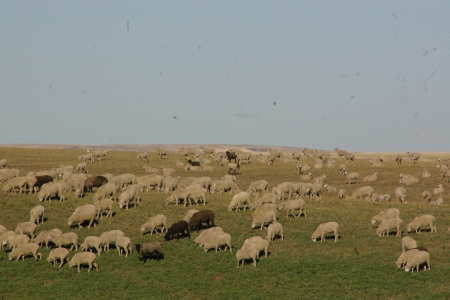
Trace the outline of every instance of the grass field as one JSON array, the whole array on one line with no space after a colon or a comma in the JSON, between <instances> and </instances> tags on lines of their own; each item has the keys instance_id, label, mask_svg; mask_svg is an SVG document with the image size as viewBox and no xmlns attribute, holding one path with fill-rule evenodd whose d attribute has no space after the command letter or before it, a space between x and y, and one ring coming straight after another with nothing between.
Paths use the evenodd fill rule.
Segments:
<instances>
[{"instance_id":1,"label":"grass field","mask_svg":"<svg viewBox=\"0 0 450 300\"><path fill-rule=\"evenodd\" d=\"M141 235L140 227L151 215L166 214L169 225L182 219L190 207L165 205L166 194L153 191L141 194L142 202L136 207L120 211L117 204L113 218L101 218L95 228L69 229L67 219L78 206L92 202L92 194L77 200L72 193L66 193L67 202L53 200L44 204L46 222L38 227L36 234L45 229L58 228L66 232L72 231L78 234L80 244L87 235L99 235L106 230L121 229L135 243L159 240L163 245L165 259L161 261L148 260L144 265L135 252L127 258L117 255L115 249L98 257L99 271L88 273L85 267L80 273L66 265L59 269L46 261L50 249L40 248L45 259L36 261L31 257L19 262L8 261L8 247L0 251L0 299L111 299L310 299L450 299L448 280L450 269L448 228L450 224L448 193L450 186L438 173L435 159L438 154L424 154L424 159L414 166L405 155L401 166L396 166L393 154L382 153L388 160L381 169L370 167L365 153L359 153L355 162L347 164L347 170L359 172L360 177L378 172L378 181L348 186L338 167L345 160L336 158L336 168L310 169L314 177L325 173L329 185L346 189L349 196L356 187L371 185L377 193L389 193L393 199L387 203L346 200L339 200L336 193L324 193L321 201L305 199L307 217L287 218L285 211L278 212L278 221L284 226L285 240L276 239L270 246L268 258L260 257L256 268L249 264L237 268L235 253L247 238L257 235L265 237L268 230L251 229L250 219L251 211L228 212L227 208L232 198L231 194L207 194L207 204L199 209L210 209L215 212L216 225L221 227L232 236L233 253L223 251L206 253L192 242L199 233L191 232L191 239L183 239L166 242L162 235ZM403 222L403 235L408 235L430 251L431 270L417 273L407 273L396 267L395 262L401 252L401 237L378 237L369 220L380 211L391 207L399 208ZM23 176L31 171L40 171L70 164L75 166L79 163L78 156L86 152L79 150L0 148L0 158L7 158L9 168L18 168ZM245 190L253 180L266 179L269 183L269 189L285 181L300 181L294 164L277 161L273 166L254 161L248 165L242 165L236 181L239 187ZM0 223L12 231L19 222L29 221L29 209L40 204L35 194L2 194L0 198ZM87 166L91 175L133 173L138 176L145 175L142 165L136 158L137 152L111 151L106 160ZM406 234L406 225L415 217L427 213L434 215L437 220L437 233ZM330 237L323 243L311 241L310 237L318 224L334 220L340 224L339 240L336 244ZM406 204L398 203L394 196L394 189L401 185L398 180L400 173L415 175L420 182L407 187ZM431 191L441 183L445 189L443 206L428 205L419 197L423 190ZM175 176L210 176L213 180L220 179L227 171L227 167L214 167L214 172L193 172L177 169ZM153 152L148 166L159 167L164 165L175 168L173 152L170 160L160 161ZM433 174L431 178L421 178L423 167ZM308 164L312 167L313 159L307 159Z\"/></svg>"}]
</instances>

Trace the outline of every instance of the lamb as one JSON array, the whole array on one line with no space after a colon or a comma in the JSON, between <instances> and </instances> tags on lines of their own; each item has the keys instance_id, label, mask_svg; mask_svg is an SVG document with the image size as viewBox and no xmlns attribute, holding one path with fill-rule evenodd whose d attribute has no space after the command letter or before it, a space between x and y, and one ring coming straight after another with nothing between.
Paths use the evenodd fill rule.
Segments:
<instances>
[{"instance_id":1,"label":"lamb","mask_svg":"<svg viewBox=\"0 0 450 300\"><path fill-rule=\"evenodd\" d=\"M259 251L254 248L242 248L244 249L240 249L236 252L237 264L238 268L240 263L242 260L242 266L244 265L244 261L247 259L251 259L253 260L253 264L256 268L256 259L258 252Z\"/></svg>"},{"instance_id":2,"label":"lamb","mask_svg":"<svg viewBox=\"0 0 450 300\"><path fill-rule=\"evenodd\" d=\"M180 235L187 235L190 240L190 235L188 227L188 223L186 221L182 220L183 221L180 221L171 225L171 226L166 233L165 237L166 241L170 241L168 240L172 239L175 234L178 242Z\"/></svg>"},{"instance_id":3,"label":"lamb","mask_svg":"<svg viewBox=\"0 0 450 300\"><path fill-rule=\"evenodd\" d=\"M414 220L407 225L407 231L410 232L413 228L415 231L415 233L420 233L420 227L425 226L429 226L430 228L431 233L436 232L435 219L435 217L429 214L428 214L423 215L418 217L415 217Z\"/></svg>"},{"instance_id":4,"label":"lamb","mask_svg":"<svg viewBox=\"0 0 450 300\"><path fill-rule=\"evenodd\" d=\"M39 244L39 245L45 243L46 247L47 249L48 247L48 243L49 241L48 236L53 235L51 236L55 236L59 234L62 234L62 231L59 229L53 229L49 230L44 230L39 233L35 238L31 239L31 242Z\"/></svg>"},{"instance_id":5,"label":"lamb","mask_svg":"<svg viewBox=\"0 0 450 300\"><path fill-rule=\"evenodd\" d=\"M338 192L338 198L341 199L345 199L346 197L346 193L345 189L340 189Z\"/></svg>"},{"instance_id":6,"label":"lamb","mask_svg":"<svg viewBox=\"0 0 450 300\"><path fill-rule=\"evenodd\" d=\"M304 200L300 199L296 199L294 200L288 200L287 202L283 202L279 205L278 209L280 210L285 209L287 210L287 216L288 218L291 213L295 219L295 217L299 217L302 213L306 218L306 213L304 208L305 202ZM298 215L296 216L295 213L296 209L298 211Z\"/></svg>"},{"instance_id":7,"label":"lamb","mask_svg":"<svg viewBox=\"0 0 450 300\"><path fill-rule=\"evenodd\" d=\"M35 235L34 234L37 227L37 225L33 222L24 222L20 223L16 226L15 231L16 234L23 234L28 233L31 238L34 238Z\"/></svg>"},{"instance_id":8,"label":"lamb","mask_svg":"<svg viewBox=\"0 0 450 300\"><path fill-rule=\"evenodd\" d=\"M164 256L162 250L162 246L160 242L147 242L149 243L140 244L136 244L135 246L137 251L140 256L139 260L143 260L144 264L148 258L151 257L155 257L155 255L158 260L160 259L164 259Z\"/></svg>"},{"instance_id":9,"label":"lamb","mask_svg":"<svg viewBox=\"0 0 450 300\"><path fill-rule=\"evenodd\" d=\"M347 171L345 171L345 175L348 183L349 185L355 181L356 181L356 184L360 183L359 182L359 174L357 172L347 173Z\"/></svg>"},{"instance_id":10,"label":"lamb","mask_svg":"<svg viewBox=\"0 0 450 300\"><path fill-rule=\"evenodd\" d=\"M111 243L115 243L116 239L120 236L125 236L125 234L120 230L111 230L109 231L103 232L100 236L101 243L103 246L103 251L109 251L110 245Z\"/></svg>"},{"instance_id":11,"label":"lamb","mask_svg":"<svg viewBox=\"0 0 450 300\"><path fill-rule=\"evenodd\" d=\"M158 215L152 217L145 223L141 226L141 231L143 235L145 231L145 230L149 228L151 229L150 232L152 236L153 232L153 231L157 232L156 228L161 225L161 233L163 233L165 228L168 233L167 220L166 216L162 214L158 214Z\"/></svg>"},{"instance_id":12,"label":"lamb","mask_svg":"<svg viewBox=\"0 0 450 300\"><path fill-rule=\"evenodd\" d=\"M399 218L400 212L398 209L394 208L388 208L390 209L383 210L372 218L371 221L372 224L376 224L376 222L381 222L385 219L394 218Z\"/></svg>"},{"instance_id":13,"label":"lamb","mask_svg":"<svg viewBox=\"0 0 450 300\"><path fill-rule=\"evenodd\" d=\"M405 236L405 237L402 238L402 251L405 252L405 248L407 250L415 248L417 248L417 242L413 239L410 237Z\"/></svg>"},{"instance_id":14,"label":"lamb","mask_svg":"<svg viewBox=\"0 0 450 300\"><path fill-rule=\"evenodd\" d=\"M373 192L374 194L374 190L372 187L368 186L364 186L359 188L354 191L351 197L351 199L356 200L362 200L363 198L367 199L371 199Z\"/></svg>"},{"instance_id":15,"label":"lamb","mask_svg":"<svg viewBox=\"0 0 450 300\"><path fill-rule=\"evenodd\" d=\"M83 251L88 251L88 250L92 252L91 248L95 248L97 252L97 255L100 256L102 252L102 241L100 237L94 236L87 236L84 240L82 244L80 246L80 250Z\"/></svg>"},{"instance_id":16,"label":"lamb","mask_svg":"<svg viewBox=\"0 0 450 300\"><path fill-rule=\"evenodd\" d=\"M17 234L15 235L10 236L5 240L7 241L3 241L3 246L9 245L10 248L13 249L17 247L19 245L24 244L30 242L30 237L29 239L28 235L22 234Z\"/></svg>"},{"instance_id":17,"label":"lamb","mask_svg":"<svg viewBox=\"0 0 450 300\"><path fill-rule=\"evenodd\" d=\"M55 182L50 182L43 185L38 194L38 198L40 202L42 202L46 200L50 201L50 197L53 196L59 196L59 201L63 201L65 200L64 193L64 187L61 183Z\"/></svg>"},{"instance_id":18,"label":"lamb","mask_svg":"<svg viewBox=\"0 0 450 300\"><path fill-rule=\"evenodd\" d=\"M363 182L372 182L377 180L377 172L376 172L372 175L368 175L363 177Z\"/></svg>"},{"instance_id":19,"label":"lamb","mask_svg":"<svg viewBox=\"0 0 450 300\"><path fill-rule=\"evenodd\" d=\"M12 250L9 254L9 258L10 262L13 258L17 257L16 262L21 258L24 260L25 256L29 254L31 254L34 256L35 260L42 259L42 255L39 251L39 245L35 243L27 243L19 245L17 247Z\"/></svg>"},{"instance_id":20,"label":"lamb","mask_svg":"<svg viewBox=\"0 0 450 300\"><path fill-rule=\"evenodd\" d=\"M186 214L186 216L182 219L185 221L189 223L190 219L194 213L198 212L198 210L194 209L190 209Z\"/></svg>"},{"instance_id":21,"label":"lamb","mask_svg":"<svg viewBox=\"0 0 450 300\"><path fill-rule=\"evenodd\" d=\"M338 233L337 233L339 225L337 222L328 222L326 223L320 224L315 231L311 236L312 241L316 243L316 239L320 236L321 238L321 242L325 241L325 237L324 239L325 234L333 232L335 238L335 242L337 242L339 237Z\"/></svg>"},{"instance_id":22,"label":"lamb","mask_svg":"<svg viewBox=\"0 0 450 300\"><path fill-rule=\"evenodd\" d=\"M98 273L98 265L96 262L96 256L94 253L88 252L79 252L81 253L76 253L69 262L68 264L69 268L73 267L73 266L77 265L78 269L78 272L80 272L80 265L83 264L87 264L89 265L88 272L89 273L94 265L95 268Z\"/></svg>"},{"instance_id":23,"label":"lamb","mask_svg":"<svg viewBox=\"0 0 450 300\"><path fill-rule=\"evenodd\" d=\"M130 254L132 253L131 240L129 237L124 236L121 236L117 237L115 242L117 251L121 257L123 251L124 253L125 251L125 256L127 257L129 252Z\"/></svg>"},{"instance_id":24,"label":"lamb","mask_svg":"<svg viewBox=\"0 0 450 300\"><path fill-rule=\"evenodd\" d=\"M260 251L264 251L265 256L267 259L269 245L269 241L266 239L262 238L258 236L254 236L256 237L252 237L245 240L243 245L241 249L254 249L258 252L257 253L256 257L259 257Z\"/></svg>"},{"instance_id":25,"label":"lamb","mask_svg":"<svg viewBox=\"0 0 450 300\"><path fill-rule=\"evenodd\" d=\"M406 203L405 201L406 193L406 189L403 187L397 187L394 192L395 197L400 201L398 202L402 202Z\"/></svg>"},{"instance_id":26,"label":"lamb","mask_svg":"<svg viewBox=\"0 0 450 300\"><path fill-rule=\"evenodd\" d=\"M236 174L239 169L240 169L240 166L239 159L237 163L228 163L228 174Z\"/></svg>"},{"instance_id":27,"label":"lamb","mask_svg":"<svg viewBox=\"0 0 450 300\"><path fill-rule=\"evenodd\" d=\"M389 233L390 229L395 228L396 230L396 236L401 236L401 232L400 227L403 222L400 218L396 217L398 218L391 218L385 219L381 222L376 231L377 236L384 236L385 231L389 237Z\"/></svg>"},{"instance_id":28,"label":"lamb","mask_svg":"<svg viewBox=\"0 0 450 300\"><path fill-rule=\"evenodd\" d=\"M115 196L118 192L119 191L119 187L116 184L107 182L109 183L107 183L99 188L93 197L93 200L94 202L98 200L103 199L107 196L112 197L116 200L117 200L117 197Z\"/></svg>"},{"instance_id":29,"label":"lamb","mask_svg":"<svg viewBox=\"0 0 450 300\"><path fill-rule=\"evenodd\" d=\"M244 211L246 210L248 203L249 205L250 194L247 192L241 192L235 195L234 195L228 207L228 211L232 211L234 208L236 212L241 209L239 208L242 206L244 206Z\"/></svg>"},{"instance_id":30,"label":"lamb","mask_svg":"<svg viewBox=\"0 0 450 300\"><path fill-rule=\"evenodd\" d=\"M92 224L96 225L94 221L95 221L95 217L97 216L97 210L95 206L91 204L86 204L88 205L81 206L76 209L73 214L69 217L68 222L69 227L71 227L76 224L79 226L79 229L83 228L82 224L86 221L90 222L89 223L88 228L90 228Z\"/></svg>"},{"instance_id":31,"label":"lamb","mask_svg":"<svg viewBox=\"0 0 450 300\"><path fill-rule=\"evenodd\" d=\"M200 233L194 241L194 243L202 247L208 241L214 236L216 236L221 234L224 232L222 228L220 227L212 227L207 229L206 229Z\"/></svg>"},{"instance_id":32,"label":"lamb","mask_svg":"<svg viewBox=\"0 0 450 300\"><path fill-rule=\"evenodd\" d=\"M429 255L430 254L426 251L419 251L411 254L407 261L405 268L404 267L405 272L408 272L416 267L417 271L418 271L421 264L427 264L424 268L425 270L427 265L429 270L430 268L431 270Z\"/></svg>"},{"instance_id":33,"label":"lamb","mask_svg":"<svg viewBox=\"0 0 450 300\"><path fill-rule=\"evenodd\" d=\"M214 214L215 213L210 210L203 210L205 211L200 211L192 215L192 216L189 223L189 230L195 229L199 230L202 224L202 223L206 223L208 227L213 227L215 226L214 219Z\"/></svg>"},{"instance_id":34,"label":"lamb","mask_svg":"<svg viewBox=\"0 0 450 300\"><path fill-rule=\"evenodd\" d=\"M50 235L48 236L48 240L54 243L54 244L60 248L64 246L72 245L71 246L69 250L70 252L74 247L76 251L77 249L78 251L78 236L76 233L72 232L67 232L69 233L65 233L54 235L56 236Z\"/></svg>"},{"instance_id":35,"label":"lamb","mask_svg":"<svg viewBox=\"0 0 450 300\"><path fill-rule=\"evenodd\" d=\"M268 192L268 182L264 180L259 180L251 183L249 187L246 191L250 193L252 192L256 193L257 192Z\"/></svg>"},{"instance_id":36,"label":"lamb","mask_svg":"<svg viewBox=\"0 0 450 300\"><path fill-rule=\"evenodd\" d=\"M277 222L273 222L275 223L270 224L268 228L268 231L266 239L271 242L273 242L274 238L278 235L279 236L281 236L282 240L284 240L283 229L282 225L279 223Z\"/></svg>"},{"instance_id":37,"label":"lamb","mask_svg":"<svg viewBox=\"0 0 450 300\"><path fill-rule=\"evenodd\" d=\"M113 209L114 201L111 199L103 199L95 201L93 205L94 205L97 211L97 215L96 218L102 217L105 210L108 210L106 217L110 217L111 218L113 214Z\"/></svg>"},{"instance_id":38,"label":"lamb","mask_svg":"<svg viewBox=\"0 0 450 300\"><path fill-rule=\"evenodd\" d=\"M54 266L56 266L56 263L59 258L60 263L59 268L61 268L65 261L69 262L68 258L69 252L67 249L63 248L58 248L51 250L47 259L48 262L51 263L53 262Z\"/></svg>"},{"instance_id":39,"label":"lamb","mask_svg":"<svg viewBox=\"0 0 450 300\"><path fill-rule=\"evenodd\" d=\"M37 222L38 225L44 222L44 213L45 209L44 206L40 205L39 205L37 206L36 206L30 210L30 222Z\"/></svg>"},{"instance_id":40,"label":"lamb","mask_svg":"<svg viewBox=\"0 0 450 300\"><path fill-rule=\"evenodd\" d=\"M262 231L262 227L263 229L265 223L267 223L276 222L277 218L276 217L276 213L273 211L267 211L253 217L252 218L252 228L255 228L257 224L260 224L260 228Z\"/></svg>"},{"instance_id":41,"label":"lamb","mask_svg":"<svg viewBox=\"0 0 450 300\"><path fill-rule=\"evenodd\" d=\"M208 252L208 250L214 248L216 253L220 247L220 246L225 245L225 251L226 251L228 247L232 253L231 239L231 235L223 232L217 235L213 235L211 239L205 242L203 247L205 252Z\"/></svg>"}]
</instances>

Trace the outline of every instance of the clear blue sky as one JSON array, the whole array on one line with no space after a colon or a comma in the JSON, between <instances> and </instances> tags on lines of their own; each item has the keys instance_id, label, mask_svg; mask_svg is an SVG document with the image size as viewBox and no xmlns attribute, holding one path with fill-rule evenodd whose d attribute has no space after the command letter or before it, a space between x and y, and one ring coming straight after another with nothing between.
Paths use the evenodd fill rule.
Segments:
<instances>
[{"instance_id":1,"label":"clear blue sky","mask_svg":"<svg viewBox=\"0 0 450 300\"><path fill-rule=\"evenodd\" d=\"M450 151L450 64L450 1L90 1L0 1L0 96L1 102L0 143L133 144L184 143L207 144L256 144L331 149L336 147L353 151Z\"/></svg>"}]
</instances>

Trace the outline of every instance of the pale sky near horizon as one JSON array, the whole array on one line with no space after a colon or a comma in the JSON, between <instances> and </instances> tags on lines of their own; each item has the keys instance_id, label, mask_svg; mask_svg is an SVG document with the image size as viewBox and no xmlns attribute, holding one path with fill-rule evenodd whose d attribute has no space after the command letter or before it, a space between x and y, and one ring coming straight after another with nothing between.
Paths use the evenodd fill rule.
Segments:
<instances>
[{"instance_id":1,"label":"pale sky near horizon","mask_svg":"<svg viewBox=\"0 0 450 300\"><path fill-rule=\"evenodd\" d=\"M331 150L336 147L352 151L450 151L450 116L450 84L444 82L450 78L450 1L131 1L0 1L0 95L1 101L0 144L248 144L303 147Z\"/></svg>"}]
</instances>

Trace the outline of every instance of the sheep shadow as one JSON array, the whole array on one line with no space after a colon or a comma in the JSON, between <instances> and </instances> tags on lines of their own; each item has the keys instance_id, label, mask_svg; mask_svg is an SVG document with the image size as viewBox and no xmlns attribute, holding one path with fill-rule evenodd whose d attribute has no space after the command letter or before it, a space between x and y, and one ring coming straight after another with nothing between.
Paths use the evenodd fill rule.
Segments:
<instances>
[{"instance_id":1,"label":"sheep shadow","mask_svg":"<svg viewBox=\"0 0 450 300\"><path fill-rule=\"evenodd\" d=\"M164 254L162 253L150 253L152 254L147 254L141 257L139 257L139 261L143 261L143 265L147 260L155 260L157 261L164 260Z\"/></svg>"}]
</instances>

